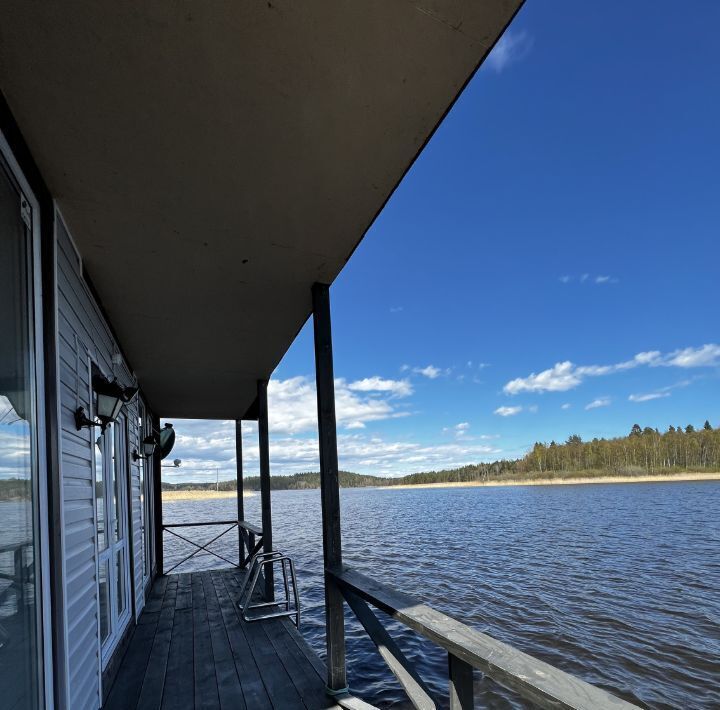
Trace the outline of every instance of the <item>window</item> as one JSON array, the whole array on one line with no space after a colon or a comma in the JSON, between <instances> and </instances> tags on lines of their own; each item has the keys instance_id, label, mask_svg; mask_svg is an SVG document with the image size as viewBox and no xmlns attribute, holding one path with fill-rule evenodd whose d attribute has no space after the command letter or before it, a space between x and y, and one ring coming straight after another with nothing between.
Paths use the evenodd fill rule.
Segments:
<instances>
[{"instance_id":1,"label":"window","mask_svg":"<svg viewBox=\"0 0 720 710\"><path fill-rule=\"evenodd\" d=\"M97 533L99 564L98 585L100 628L100 640L104 664L109 658L129 619L130 613L130 586L127 489L128 475L127 422L122 413L115 423L108 425L104 431L98 431L95 446L96 498L97 512Z\"/></svg>"},{"instance_id":2,"label":"window","mask_svg":"<svg viewBox=\"0 0 720 710\"><path fill-rule=\"evenodd\" d=\"M34 302L33 284L32 213L29 205L4 162L0 158L0 684L3 708L32 709L42 706L43 690L42 595L40 553L40 484L38 431Z\"/></svg>"}]
</instances>

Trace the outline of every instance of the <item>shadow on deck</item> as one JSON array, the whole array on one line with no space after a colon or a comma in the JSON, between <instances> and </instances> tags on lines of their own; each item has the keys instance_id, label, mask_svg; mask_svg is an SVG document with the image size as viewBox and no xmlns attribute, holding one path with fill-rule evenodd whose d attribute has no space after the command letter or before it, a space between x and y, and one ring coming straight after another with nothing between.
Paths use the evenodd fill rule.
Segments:
<instances>
[{"instance_id":1,"label":"shadow on deck","mask_svg":"<svg viewBox=\"0 0 720 710\"><path fill-rule=\"evenodd\" d=\"M339 707L325 692L325 666L287 619L273 619L249 623L243 621L237 605L244 573L231 569L159 577L153 587L105 704L103 710L126 710L131 708L180 710L206 708L259 709L263 708L319 710Z\"/></svg>"}]
</instances>

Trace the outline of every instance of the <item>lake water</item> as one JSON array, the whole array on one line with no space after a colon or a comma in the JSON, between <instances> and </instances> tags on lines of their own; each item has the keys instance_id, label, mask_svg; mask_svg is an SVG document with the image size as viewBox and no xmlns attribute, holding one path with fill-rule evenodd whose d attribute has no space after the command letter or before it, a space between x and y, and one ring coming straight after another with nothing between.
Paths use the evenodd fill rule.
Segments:
<instances>
[{"instance_id":1,"label":"lake water","mask_svg":"<svg viewBox=\"0 0 720 710\"><path fill-rule=\"evenodd\" d=\"M422 600L494 637L640 705L655 708L720 708L720 482L403 490L347 489L341 491L344 562ZM303 634L320 655L324 656L324 629L319 491L281 491L272 493L274 546L295 558L301 595ZM349 682L353 691L381 707L409 707L406 698L350 611L346 613ZM386 626L439 697L447 695L447 656L438 647L391 620ZM177 501L164 503L165 523L235 518L234 499L208 501ZM528 707L515 696L476 673L476 702L485 708ZM247 520L260 524L259 495L245 500ZM224 555L238 554L235 531L219 541ZM180 551L166 536L166 568ZM212 531L199 528L209 540Z\"/></svg>"}]
</instances>

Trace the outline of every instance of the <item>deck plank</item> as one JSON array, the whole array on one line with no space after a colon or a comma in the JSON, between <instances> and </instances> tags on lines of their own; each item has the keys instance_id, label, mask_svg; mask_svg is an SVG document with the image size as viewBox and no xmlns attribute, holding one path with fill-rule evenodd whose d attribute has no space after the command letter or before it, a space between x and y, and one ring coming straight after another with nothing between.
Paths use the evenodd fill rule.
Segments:
<instances>
[{"instance_id":1,"label":"deck plank","mask_svg":"<svg viewBox=\"0 0 720 710\"><path fill-rule=\"evenodd\" d=\"M173 628L177 590L177 580L173 579L168 583L159 615L159 619L150 655L137 706L138 710L157 710L161 705Z\"/></svg>"},{"instance_id":2,"label":"deck plank","mask_svg":"<svg viewBox=\"0 0 720 710\"><path fill-rule=\"evenodd\" d=\"M241 621L236 613L236 609L223 581L222 573L211 573L221 613L223 617L228 638L233 654L233 658L247 708L272 708L272 703L263 682L261 675L241 627Z\"/></svg>"},{"instance_id":3,"label":"deck plank","mask_svg":"<svg viewBox=\"0 0 720 710\"><path fill-rule=\"evenodd\" d=\"M166 710L194 710L193 665L193 654L192 595L189 575L177 575L178 579L175 608L163 690L161 709Z\"/></svg>"},{"instance_id":4,"label":"deck plank","mask_svg":"<svg viewBox=\"0 0 720 710\"><path fill-rule=\"evenodd\" d=\"M291 679L268 640L262 628L263 622L242 623L241 629L244 633L256 662L273 705L276 710L305 710L305 706ZM234 575L224 575L222 579L234 604L235 611L240 616L240 611L237 605L240 598L239 582Z\"/></svg>"},{"instance_id":5,"label":"deck plank","mask_svg":"<svg viewBox=\"0 0 720 710\"><path fill-rule=\"evenodd\" d=\"M148 618L145 622L136 626L104 706L108 710L123 710L128 707L134 707L137 703L141 690L148 664L159 620L159 614L167 588L167 579L162 579L151 591L149 599L146 606L149 607Z\"/></svg>"},{"instance_id":6,"label":"deck plank","mask_svg":"<svg viewBox=\"0 0 720 710\"><path fill-rule=\"evenodd\" d=\"M200 574L193 574L191 579L193 603L192 607L193 619L194 661L194 693L196 710L219 710L220 706L215 668L215 663L207 614L207 609L204 589Z\"/></svg>"},{"instance_id":7,"label":"deck plank","mask_svg":"<svg viewBox=\"0 0 720 710\"><path fill-rule=\"evenodd\" d=\"M223 710L246 710L246 705L228 637L219 603L216 594L214 583L210 574L206 572L201 575L204 590L208 621L215 664L215 668L220 705Z\"/></svg>"},{"instance_id":8,"label":"deck plank","mask_svg":"<svg viewBox=\"0 0 720 710\"><path fill-rule=\"evenodd\" d=\"M164 576L155 581L145 608L135 629L104 710L305 710L323 710L339 707L325 693L325 667L289 622L276 619L245 623L237 606L244 573L234 569Z\"/></svg>"}]
</instances>

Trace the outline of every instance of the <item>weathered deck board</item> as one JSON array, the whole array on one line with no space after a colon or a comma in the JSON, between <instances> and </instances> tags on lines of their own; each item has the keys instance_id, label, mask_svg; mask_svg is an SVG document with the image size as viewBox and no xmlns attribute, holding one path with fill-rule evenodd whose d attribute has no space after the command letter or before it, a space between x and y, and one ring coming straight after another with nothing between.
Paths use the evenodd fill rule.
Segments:
<instances>
[{"instance_id":1,"label":"weathered deck board","mask_svg":"<svg viewBox=\"0 0 720 710\"><path fill-rule=\"evenodd\" d=\"M275 619L248 624L242 620L237 604L243 572L234 569L161 577L155 584L104 706L105 710L131 709L154 710L197 710L209 708L224 710L280 710L324 710L338 707L325 693L325 670L322 663L302 639L291 624Z\"/></svg>"}]
</instances>

